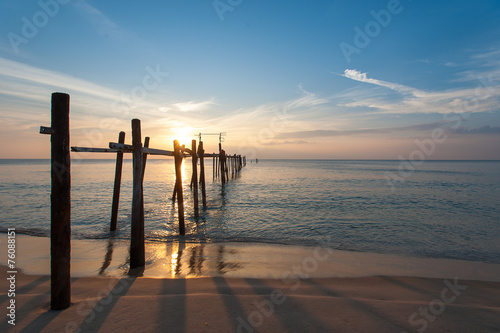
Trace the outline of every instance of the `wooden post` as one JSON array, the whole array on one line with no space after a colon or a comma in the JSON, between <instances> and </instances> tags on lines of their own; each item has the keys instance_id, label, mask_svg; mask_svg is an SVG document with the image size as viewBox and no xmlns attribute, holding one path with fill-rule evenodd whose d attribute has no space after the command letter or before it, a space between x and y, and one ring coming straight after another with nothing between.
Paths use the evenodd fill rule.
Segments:
<instances>
[{"instance_id":1,"label":"wooden post","mask_svg":"<svg viewBox=\"0 0 500 333\"><path fill-rule=\"evenodd\" d=\"M225 163L226 158L224 150L221 150L220 153L220 158L219 156L220 164L220 169L221 175L222 185L224 185L226 181Z\"/></svg>"},{"instance_id":2,"label":"wooden post","mask_svg":"<svg viewBox=\"0 0 500 333\"><path fill-rule=\"evenodd\" d=\"M183 195L182 184L182 171L181 169L183 156L182 153L181 148L178 141L174 139L174 154L175 162L176 180L175 191L177 196L178 206L179 230L180 235L185 235L184 211Z\"/></svg>"},{"instance_id":3,"label":"wooden post","mask_svg":"<svg viewBox=\"0 0 500 333\"><path fill-rule=\"evenodd\" d=\"M219 156L216 156L215 166L216 170L216 178L220 177L219 176Z\"/></svg>"},{"instance_id":4,"label":"wooden post","mask_svg":"<svg viewBox=\"0 0 500 333\"><path fill-rule=\"evenodd\" d=\"M147 159L148 154L144 153L143 154L142 168L141 179L142 188L141 191L141 214L140 212L141 218L141 223L143 227L144 225L144 190L143 192L144 184L144 178L146 165ZM145 137L144 148L149 148L150 137Z\"/></svg>"},{"instance_id":5,"label":"wooden post","mask_svg":"<svg viewBox=\"0 0 500 333\"><path fill-rule=\"evenodd\" d=\"M141 206L143 189L142 178L143 160L141 136L141 125L139 119L132 119L132 145L134 149L133 154L133 187L132 210L131 232L130 255L130 269L134 269L140 267L145 266L144 231L144 225L143 220L141 217Z\"/></svg>"},{"instance_id":6,"label":"wooden post","mask_svg":"<svg viewBox=\"0 0 500 333\"><path fill-rule=\"evenodd\" d=\"M123 158L123 152L118 152L116 159L115 176L114 185L112 206L112 210L110 227L110 231L115 231L116 229L118 214L121 183L122 172ZM122 144L125 142L125 132L119 132L119 137L118 142Z\"/></svg>"},{"instance_id":7,"label":"wooden post","mask_svg":"<svg viewBox=\"0 0 500 333\"><path fill-rule=\"evenodd\" d=\"M225 168L226 176L226 181L229 181L229 169L227 163L227 155L225 155L224 164ZM225 154L225 152L223 153Z\"/></svg>"},{"instance_id":8,"label":"wooden post","mask_svg":"<svg viewBox=\"0 0 500 333\"><path fill-rule=\"evenodd\" d=\"M71 238L71 185L69 141L69 127L70 95L63 93L53 93L51 101L51 127L52 131L51 140L51 310L58 310L65 309L70 306L71 298L70 266Z\"/></svg>"},{"instance_id":9,"label":"wooden post","mask_svg":"<svg viewBox=\"0 0 500 333\"><path fill-rule=\"evenodd\" d=\"M213 182L215 179L215 158L217 157L213 156L212 160L213 158Z\"/></svg>"},{"instance_id":10,"label":"wooden post","mask_svg":"<svg viewBox=\"0 0 500 333\"><path fill-rule=\"evenodd\" d=\"M207 204L206 199L206 183L205 179L204 158L204 153L203 142L199 141L198 151L198 155L200 159L200 178L202 194L202 203L204 208L206 208Z\"/></svg>"},{"instance_id":11,"label":"wooden post","mask_svg":"<svg viewBox=\"0 0 500 333\"><path fill-rule=\"evenodd\" d=\"M197 154L196 150L197 148L196 144L196 140L192 140L192 146L191 148L192 154L191 153L192 158L192 184L194 187L193 191L194 207L194 216L197 217L199 216L198 201L198 187L197 166Z\"/></svg>"}]
</instances>

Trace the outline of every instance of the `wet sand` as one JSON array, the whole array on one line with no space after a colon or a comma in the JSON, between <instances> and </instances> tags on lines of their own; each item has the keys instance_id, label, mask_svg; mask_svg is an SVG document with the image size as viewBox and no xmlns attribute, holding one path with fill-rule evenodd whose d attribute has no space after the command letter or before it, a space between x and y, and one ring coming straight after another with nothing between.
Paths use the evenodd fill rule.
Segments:
<instances>
[{"instance_id":1,"label":"wet sand","mask_svg":"<svg viewBox=\"0 0 500 333\"><path fill-rule=\"evenodd\" d=\"M454 260L415 258L291 246L231 243L217 244L147 243L147 265L142 277L127 276L128 242L116 241L77 240L72 242L72 307L62 311L49 311L50 297L49 242L48 238L16 235L16 326L9 325L5 319L0 324L0 329L16 332L105 332L110 331L133 332L139 331L202 332L417 332L496 332L500 326L500 265ZM9 282L5 277L0 284L0 306L7 315ZM6 264L6 235L2 233L0 240L2 264ZM1 266L6 275L7 267Z\"/></svg>"}]
</instances>

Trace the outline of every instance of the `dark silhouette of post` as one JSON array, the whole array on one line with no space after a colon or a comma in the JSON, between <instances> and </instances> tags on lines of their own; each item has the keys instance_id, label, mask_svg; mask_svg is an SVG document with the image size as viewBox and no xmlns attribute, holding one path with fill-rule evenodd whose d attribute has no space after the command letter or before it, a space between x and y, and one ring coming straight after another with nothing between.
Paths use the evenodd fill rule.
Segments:
<instances>
[{"instance_id":1,"label":"dark silhouette of post","mask_svg":"<svg viewBox=\"0 0 500 333\"><path fill-rule=\"evenodd\" d=\"M191 154L192 158L192 183L193 189L194 211L194 216L197 217L199 216L198 197L198 184L197 167L197 163L196 140L192 140Z\"/></svg>"},{"instance_id":2,"label":"dark silhouette of post","mask_svg":"<svg viewBox=\"0 0 500 333\"><path fill-rule=\"evenodd\" d=\"M70 95L63 93L53 93L51 103L51 127L52 131L51 140L51 310L57 310L65 309L70 306L71 298L70 266L71 238L71 186L70 163L70 153L69 148L70 144L69 125Z\"/></svg>"},{"instance_id":3,"label":"dark silhouette of post","mask_svg":"<svg viewBox=\"0 0 500 333\"><path fill-rule=\"evenodd\" d=\"M224 150L220 150L219 158L220 166L220 170L222 185L224 185L226 181L226 171L225 173L226 158Z\"/></svg>"},{"instance_id":4,"label":"dark silhouette of post","mask_svg":"<svg viewBox=\"0 0 500 333\"><path fill-rule=\"evenodd\" d=\"M133 153L133 187L132 210L131 232L130 255L130 269L134 269L140 267L145 266L144 231L144 221L141 214L143 188L142 183L143 158L141 136L141 124L139 119L132 119L132 145L134 150Z\"/></svg>"},{"instance_id":5,"label":"dark silhouette of post","mask_svg":"<svg viewBox=\"0 0 500 333\"><path fill-rule=\"evenodd\" d=\"M146 165L148 153L143 153L142 167L141 180L142 185L141 196L141 214L140 212L141 218L141 223L144 227L144 180ZM149 148L150 137L145 137L144 148Z\"/></svg>"},{"instance_id":6,"label":"dark silhouette of post","mask_svg":"<svg viewBox=\"0 0 500 333\"><path fill-rule=\"evenodd\" d=\"M110 227L110 231L114 231L116 230L118 214L121 183L122 172L123 158L123 152L118 152L116 159L115 176L114 185L112 206L112 210ZM123 145L125 141L125 132L119 132L119 138L118 142Z\"/></svg>"},{"instance_id":7,"label":"dark silhouette of post","mask_svg":"<svg viewBox=\"0 0 500 333\"><path fill-rule=\"evenodd\" d=\"M200 159L200 178L202 194L202 204L205 209L207 205L206 200L206 182L205 178L204 157L204 153L203 142L201 141L199 142L198 151L198 155Z\"/></svg>"},{"instance_id":8,"label":"dark silhouette of post","mask_svg":"<svg viewBox=\"0 0 500 333\"><path fill-rule=\"evenodd\" d=\"M179 231L180 235L185 235L184 210L183 196L182 181L182 170L181 170L183 158L183 154L180 146L178 141L174 139L174 155L176 176L175 191L176 197L177 195L178 209L179 227Z\"/></svg>"}]
</instances>

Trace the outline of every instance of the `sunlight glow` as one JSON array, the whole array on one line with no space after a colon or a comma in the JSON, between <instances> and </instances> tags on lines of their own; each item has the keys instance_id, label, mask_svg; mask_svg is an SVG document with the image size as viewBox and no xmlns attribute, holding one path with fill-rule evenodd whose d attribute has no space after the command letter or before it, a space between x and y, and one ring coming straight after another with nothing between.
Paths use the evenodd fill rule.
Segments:
<instances>
[{"instance_id":1,"label":"sunlight glow","mask_svg":"<svg viewBox=\"0 0 500 333\"><path fill-rule=\"evenodd\" d=\"M193 139L196 139L195 135L194 135L196 131L194 128L188 127L178 127L173 130L173 134L174 140L178 140L180 145L185 145L187 149L188 148L191 148L191 143Z\"/></svg>"}]
</instances>

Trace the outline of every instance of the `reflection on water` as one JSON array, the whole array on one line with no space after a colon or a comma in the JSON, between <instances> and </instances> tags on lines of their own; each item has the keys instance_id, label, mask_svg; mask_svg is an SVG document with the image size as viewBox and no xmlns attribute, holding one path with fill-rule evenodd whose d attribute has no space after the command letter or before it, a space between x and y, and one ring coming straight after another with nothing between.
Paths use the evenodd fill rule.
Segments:
<instances>
[{"instance_id":1,"label":"reflection on water","mask_svg":"<svg viewBox=\"0 0 500 333\"><path fill-rule=\"evenodd\" d=\"M114 239L113 238L109 238L103 263L100 269L98 274L100 275L104 275L105 270L110 266L112 259L114 243Z\"/></svg>"},{"instance_id":2,"label":"reflection on water","mask_svg":"<svg viewBox=\"0 0 500 333\"><path fill-rule=\"evenodd\" d=\"M170 255L166 259L170 258L170 277L197 277L206 276L223 275L228 272L236 270L244 266L240 262L228 261L227 254L237 254L236 250L227 251L225 245L217 244L190 244L181 240L170 244L171 250ZM161 264L161 259L154 266L168 268ZM168 272L163 272L164 275L168 275ZM159 270L155 273L162 273Z\"/></svg>"},{"instance_id":3,"label":"reflection on water","mask_svg":"<svg viewBox=\"0 0 500 333\"><path fill-rule=\"evenodd\" d=\"M146 268L148 272L148 276L161 276L175 278L213 276L219 276L240 270L246 265L238 259L239 250L222 244L209 244L187 243L183 240L177 240L170 242L150 242L146 243ZM129 265L128 259L128 255L117 258L113 261L113 252L115 240L109 238L103 261L98 274L102 276L110 275L117 267L121 268L123 272L127 270ZM141 277L144 270L143 268L140 272L130 271L127 274Z\"/></svg>"}]
</instances>

